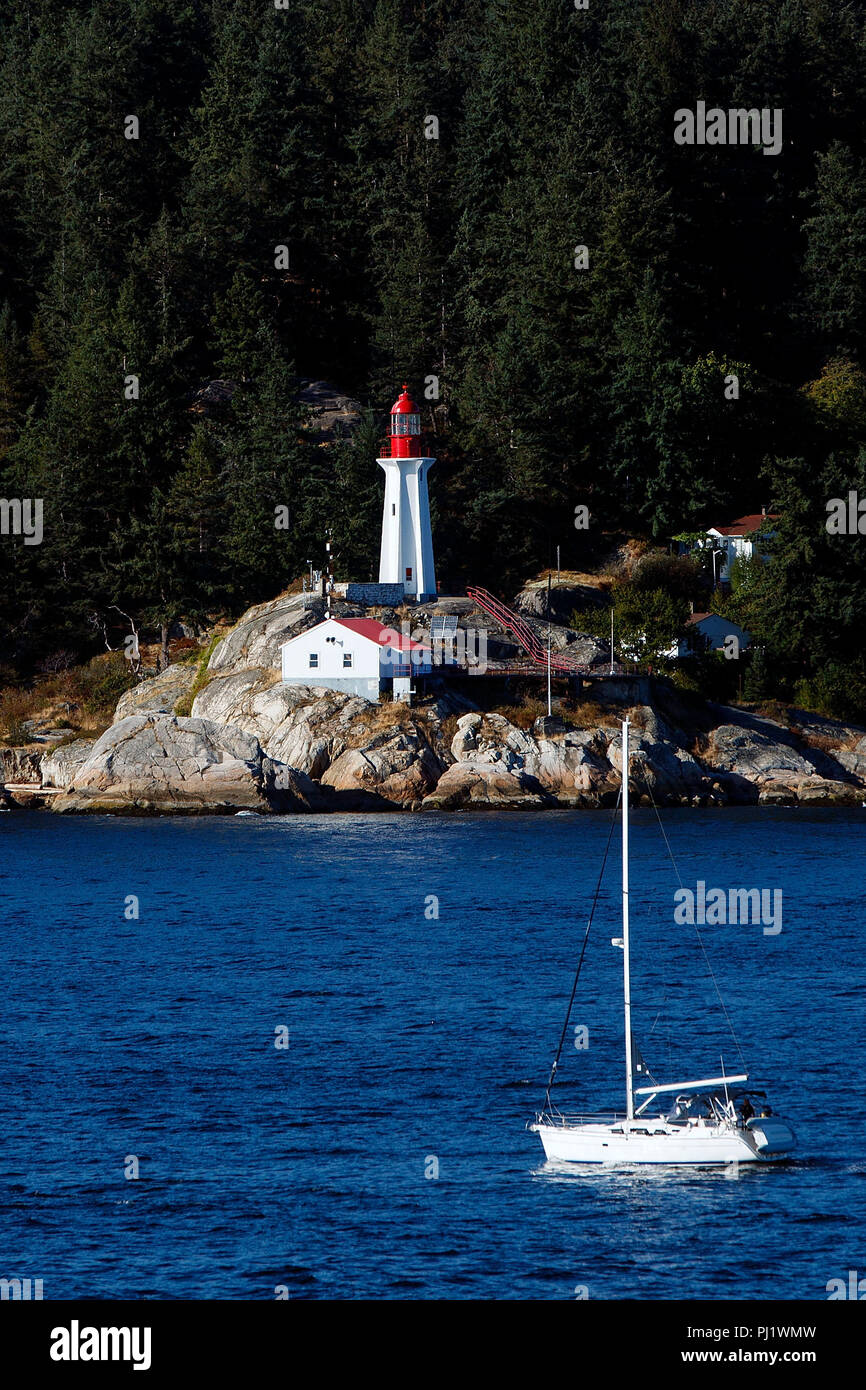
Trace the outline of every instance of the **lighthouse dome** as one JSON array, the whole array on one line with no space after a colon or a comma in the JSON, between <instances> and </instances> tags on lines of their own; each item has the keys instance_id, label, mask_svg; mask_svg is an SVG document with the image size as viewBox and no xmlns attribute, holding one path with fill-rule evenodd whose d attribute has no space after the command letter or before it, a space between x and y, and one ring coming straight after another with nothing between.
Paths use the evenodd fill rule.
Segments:
<instances>
[{"instance_id":1,"label":"lighthouse dome","mask_svg":"<svg viewBox=\"0 0 866 1390\"><path fill-rule=\"evenodd\" d=\"M391 410L391 415L418 414L418 408L408 394L408 385L404 383L400 396L394 405Z\"/></svg>"}]
</instances>

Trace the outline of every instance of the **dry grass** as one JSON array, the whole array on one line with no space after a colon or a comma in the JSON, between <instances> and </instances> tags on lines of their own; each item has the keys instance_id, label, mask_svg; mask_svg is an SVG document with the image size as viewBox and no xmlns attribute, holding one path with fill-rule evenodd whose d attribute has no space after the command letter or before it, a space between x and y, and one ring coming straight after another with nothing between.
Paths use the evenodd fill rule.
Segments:
<instances>
[{"instance_id":1,"label":"dry grass","mask_svg":"<svg viewBox=\"0 0 866 1390\"><path fill-rule=\"evenodd\" d=\"M764 700L753 707L756 715L760 718L765 718L786 725L787 721L787 707L777 700Z\"/></svg>"},{"instance_id":2,"label":"dry grass","mask_svg":"<svg viewBox=\"0 0 866 1390\"><path fill-rule=\"evenodd\" d=\"M439 728L439 735L443 741L450 745L458 730L458 716L455 714L450 714L441 721Z\"/></svg>"},{"instance_id":3,"label":"dry grass","mask_svg":"<svg viewBox=\"0 0 866 1390\"><path fill-rule=\"evenodd\" d=\"M4 691L0 705L0 736L8 746L23 746L33 741L33 734L26 726L25 721L34 719L38 712L39 701L35 694L20 688L14 688Z\"/></svg>"},{"instance_id":4,"label":"dry grass","mask_svg":"<svg viewBox=\"0 0 866 1390\"><path fill-rule=\"evenodd\" d=\"M372 735L397 729L407 730L414 727L411 709L402 701L389 700L373 705L359 712L353 719L353 727L368 730Z\"/></svg>"},{"instance_id":5,"label":"dry grass","mask_svg":"<svg viewBox=\"0 0 866 1390\"><path fill-rule=\"evenodd\" d=\"M546 588L548 576L552 578L554 588L558 584L563 587L578 586L587 588L606 589L610 587L610 578L602 573L562 569L558 573L555 568L549 570L545 569L537 578L531 581L524 586L528 590Z\"/></svg>"},{"instance_id":6,"label":"dry grass","mask_svg":"<svg viewBox=\"0 0 866 1390\"><path fill-rule=\"evenodd\" d=\"M862 735L858 734L844 736L841 732L832 735L805 731L795 724L791 724L788 731L808 747L824 753L833 753L841 750L854 751Z\"/></svg>"},{"instance_id":7,"label":"dry grass","mask_svg":"<svg viewBox=\"0 0 866 1390\"><path fill-rule=\"evenodd\" d=\"M592 701L582 701L568 711L568 722L582 729L598 726L607 727L618 727L621 722L613 712Z\"/></svg>"},{"instance_id":8,"label":"dry grass","mask_svg":"<svg viewBox=\"0 0 866 1390\"><path fill-rule=\"evenodd\" d=\"M501 715L514 725L526 731L531 729L536 719L547 714L547 703L542 701L529 698L519 705L500 706L490 712Z\"/></svg>"}]
</instances>

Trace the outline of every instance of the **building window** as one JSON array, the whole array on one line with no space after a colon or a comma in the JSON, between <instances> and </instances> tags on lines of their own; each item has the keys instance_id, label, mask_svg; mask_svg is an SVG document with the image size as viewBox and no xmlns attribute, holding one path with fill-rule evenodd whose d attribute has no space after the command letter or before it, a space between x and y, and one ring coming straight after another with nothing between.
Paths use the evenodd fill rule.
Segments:
<instances>
[{"instance_id":1,"label":"building window","mask_svg":"<svg viewBox=\"0 0 866 1390\"><path fill-rule=\"evenodd\" d=\"M405 571L405 577L407 582L412 580L412 567L407 567Z\"/></svg>"},{"instance_id":2,"label":"building window","mask_svg":"<svg viewBox=\"0 0 866 1390\"><path fill-rule=\"evenodd\" d=\"M392 502L392 516L396 514L396 504Z\"/></svg>"},{"instance_id":3,"label":"building window","mask_svg":"<svg viewBox=\"0 0 866 1390\"><path fill-rule=\"evenodd\" d=\"M318 668L318 653L309 653L309 665L310 669Z\"/></svg>"},{"instance_id":4,"label":"building window","mask_svg":"<svg viewBox=\"0 0 866 1390\"><path fill-rule=\"evenodd\" d=\"M351 652L343 652L343 668L352 668L353 664L353 656Z\"/></svg>"}]
</instances>

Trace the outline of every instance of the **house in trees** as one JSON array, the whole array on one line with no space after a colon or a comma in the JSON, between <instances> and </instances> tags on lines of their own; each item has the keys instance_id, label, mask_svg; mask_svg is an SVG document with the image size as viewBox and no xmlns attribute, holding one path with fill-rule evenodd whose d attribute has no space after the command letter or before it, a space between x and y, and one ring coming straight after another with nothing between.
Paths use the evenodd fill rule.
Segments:
<instances>
[{"instance_id":1,"label":"house in trees","mask_svg":"<svg viewBox=\"0 0 866 1390\"><path fill-rule=\"evenodd\" d=\"M726 525L712 526L707 530L705 546L713 549L714 583L729 584L734 563L738 559L750 559L758 555L764 560L768 559L767 544L775 535L771 521L778 519L778 514L769 513L763 507L761 512L740 517Z\"/></svg>"},{"instance_id":2,"label":"house in trees","mask_svg":"<svg viewBox=\"0 0 866 1390\"><path fill-rule=\"evenodd\" d=\"M686 631L664 655L672 659L681 659L711 651L735 650L737 654L750 646L751 640L749 632L719 614L714 613L696 612L691 614L686 623ZM735 644L731 644L731 638L735 638Z\"/></svg>"}]
</instances>

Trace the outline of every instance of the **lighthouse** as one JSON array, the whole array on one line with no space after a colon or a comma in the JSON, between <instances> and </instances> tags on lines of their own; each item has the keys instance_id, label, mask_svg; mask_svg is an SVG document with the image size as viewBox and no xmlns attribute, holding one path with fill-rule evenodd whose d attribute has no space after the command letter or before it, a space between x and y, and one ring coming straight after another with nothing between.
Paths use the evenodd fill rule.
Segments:
<instances>
[{"instance_id":1,"label":"lighthouse","mask_svg":"<svg viewBox=\"0 0 866 1390\"><path fill-rule=\"evenodd\" d=\"M401 394L391 411L390 454L376 460L385 473L385 489L379 575L379 584L401 584L405 596L422 602L437 596L430 520L427 476L436 459L421 454L420 414L404 383Z\"/></svg>"}]
</instances>

